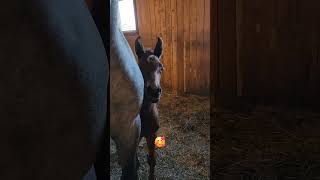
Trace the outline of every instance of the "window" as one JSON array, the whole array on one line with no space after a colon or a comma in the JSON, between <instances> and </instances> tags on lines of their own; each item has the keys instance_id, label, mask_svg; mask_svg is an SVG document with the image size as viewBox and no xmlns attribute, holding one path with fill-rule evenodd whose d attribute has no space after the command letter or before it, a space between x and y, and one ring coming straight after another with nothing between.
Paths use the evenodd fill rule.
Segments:
<instances>
[{"instance_id":1,"label":"window","mask_svg":"<svg viewBox=\"0 0 320 180\"><path fill-rule=\"evenodd\" d=\"M133 0L119 0L119 6L121 25L121 30L125 32L131 31L136 31L136 22L134 4Z\"/></svg>"}]
</instances>

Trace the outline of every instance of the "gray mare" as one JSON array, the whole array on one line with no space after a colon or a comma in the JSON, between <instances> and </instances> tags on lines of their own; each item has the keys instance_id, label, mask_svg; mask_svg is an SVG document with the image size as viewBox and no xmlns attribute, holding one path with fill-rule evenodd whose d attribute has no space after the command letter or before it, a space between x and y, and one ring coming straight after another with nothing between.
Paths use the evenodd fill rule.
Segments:
<instances>
[{"instance_id":1,"label":"gray mare","mask_svg":"<svg viewBox=\"0 0 320 180\"><path fill-rule=\"evenodd\" d=\"M144 81L141 72L136 62L135 57L131 49L120 28L119 23L120 23L118 11L118 0L110 0L110 9L111 13L110 26L110 91L110 131L112 139L114 140L117 146L117 150L119 157L119 162L122 168L122 179L137 179L136 162L136 150L140 136L141 124L139 113L143 101Z\"/></svg>"}]
</instances>

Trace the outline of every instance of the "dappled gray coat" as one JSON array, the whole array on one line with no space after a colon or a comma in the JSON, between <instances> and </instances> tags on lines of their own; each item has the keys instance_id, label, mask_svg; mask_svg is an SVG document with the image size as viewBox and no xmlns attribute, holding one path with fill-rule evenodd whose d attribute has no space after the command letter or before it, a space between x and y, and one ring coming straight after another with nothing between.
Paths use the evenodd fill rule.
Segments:
<instances>
[{"instance_id":1,"label":"dappled gray coat","mask_svg":"<svg viewBox=\"0 0 320 180\"><path fill-rule=\"evenodd\" d=\"M141 72L135 60L135 57L119 26L120 22L118 12L118 0L110 0L111 5L110 7L111 11L110 28L110 93L110 132L111 136L115 141L119 155L120 165L123 166L129 155L129 151L133 150L137 145L140 133L141 125L139 113L143 100L144 82Z\"/></svg>"}]
</instances>

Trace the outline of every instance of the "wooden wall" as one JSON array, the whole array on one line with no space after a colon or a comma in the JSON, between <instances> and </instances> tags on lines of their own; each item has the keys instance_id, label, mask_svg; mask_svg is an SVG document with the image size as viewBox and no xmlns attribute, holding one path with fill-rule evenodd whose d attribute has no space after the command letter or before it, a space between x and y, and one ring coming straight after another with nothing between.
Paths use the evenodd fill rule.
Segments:
<instances>
[{"instance_id":1,"label":"wooden wall","mask_svg":"<svg viewBox=\"0 0 320 180\"><path fill-rule=\"evenodd\" d=\"M239 96L285 97L283 96L296 97L312 97L319 96L320 88L320 26L319 16L320 2L316 0L258 0L254 1L248 0L215 0L218 12L216 15L218 40L217 51L218 57L213 64L218 68L215 68L214 76L217 76L215 82L217 90L217 96L233 97Z\"/></svg>"},{"instance_id":2,"label":"wooden wall","mask_svg":"<svg viewBox=\"0 0 320 180\"><path fill-rule=\"evenodd\" d=\"M162 60L164 64L165 68L162 78L162 82L163 86L176 92L181 93L188 93L205 95L209 95L210 75L210 0L136 0L136 4L138 27L139 34L142 38L145 47L149 47L154 48L157 36L159 36L163 38L165 46L164 53ZM130 45L133 49L135 39L138 35L130 34L125 34Z\"/></svg>"}]
</instances>

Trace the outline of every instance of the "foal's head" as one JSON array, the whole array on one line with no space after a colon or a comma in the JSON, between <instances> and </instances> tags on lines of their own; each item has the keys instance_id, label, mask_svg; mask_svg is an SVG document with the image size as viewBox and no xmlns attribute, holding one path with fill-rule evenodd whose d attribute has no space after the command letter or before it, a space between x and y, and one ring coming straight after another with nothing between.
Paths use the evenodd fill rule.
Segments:
<instances>
[{"instance_id":1,"label":"foal's head","mask_svg":"<svg viewBox=\"0 0 320 180\"><path fill-rule=\"evenodd\" d=\"M161 74L164 69L163 65L160 61L163 49L163 42L161 38L159 36L156 45L154 49L155 50L149 49L145 49L142 44L140 36L136 39L135 44L135 50L138 57L138 63L144 79L145 89L145 97L147 100L151 100L152 103L156 103L159 102L162 90L160 84Z\"/></svg>"}]
</instances>

